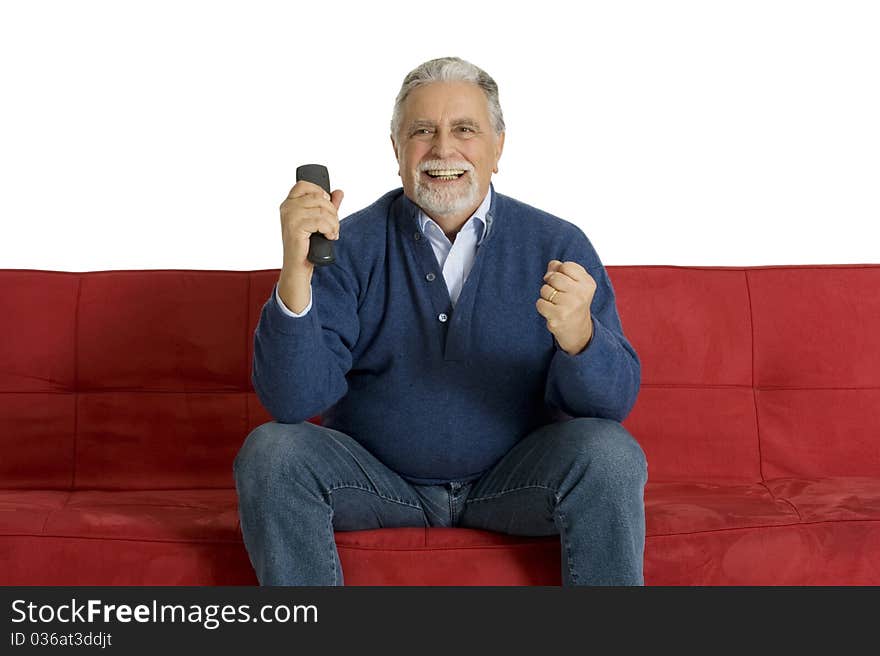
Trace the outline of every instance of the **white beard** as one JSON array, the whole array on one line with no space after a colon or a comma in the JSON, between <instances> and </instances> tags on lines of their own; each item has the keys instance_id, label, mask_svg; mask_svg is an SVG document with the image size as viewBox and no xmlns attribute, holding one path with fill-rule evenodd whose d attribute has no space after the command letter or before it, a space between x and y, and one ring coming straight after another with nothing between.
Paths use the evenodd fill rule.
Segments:
<instances>
[{"instance_id":1,"label":"white beard","mask_svg":"<svg viewBox=\"0 0 880 656\"><path fill-rule=\"evenodd\" d=\"M441 184L433 186L422 181L418 172L415 178L414 192L416 204L428 213L437 216L448 216L460 213L476 206L480 199L478 198L479 190L473 169L466 173L467 177L466 184L463 189L458 185L454 188L446 188Z\"/></svg>"}]
</instances>

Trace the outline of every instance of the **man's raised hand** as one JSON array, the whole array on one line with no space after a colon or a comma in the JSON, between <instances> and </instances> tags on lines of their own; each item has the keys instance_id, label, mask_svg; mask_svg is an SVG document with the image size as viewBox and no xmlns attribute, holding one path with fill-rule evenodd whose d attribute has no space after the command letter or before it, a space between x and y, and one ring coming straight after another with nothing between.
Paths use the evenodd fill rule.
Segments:
<instances>
[{"instance_id":1,"label":"man's raised hand","mask_svg":"<svg viewBox=\"0 0 880 656\"><path fill-rule=\"evenodd\" d=\"M597 285L593 277L580 264L571 261L563 262L551 259L543 279L545 284L540 288L540 297L536 302L536 310L547 320L547 328L554 336L560 348L574 356L581 352L588 344L592 336L591 304Z\"/></svg>"}]
</instances>

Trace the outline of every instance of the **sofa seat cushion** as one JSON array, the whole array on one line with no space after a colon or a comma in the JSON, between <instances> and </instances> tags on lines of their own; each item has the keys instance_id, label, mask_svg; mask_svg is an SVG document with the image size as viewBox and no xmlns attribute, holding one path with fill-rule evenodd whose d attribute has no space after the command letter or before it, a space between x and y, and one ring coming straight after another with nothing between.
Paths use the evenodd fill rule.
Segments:
<instances>
[{"instance_id":1,"label":"sofa seat cushion","mask_svg":"<svg viewBox=\"0 0 880 656\"><path fill-rule=\"evenodd\" d=\"M515 536L468 528L422 527L400 527L334 533L347 585L420 585L424 586L513 585L561 585L561 552L558 536Z\"/></svg>"},{"instance_id":2,"label":"sofa seat cushion","mask_svg":"<svg viewBox=\"0 0 880 656\"><path fill-rule=\"evenodd\" d=\"M776 498L787 502L797 511L801 522L846 521L871 520L880 522L880 478L864 477L828 477L826 478L782 478L767 481L767 486Z\"/></svg>"},{"instance_id":3,"label":"sofa seat cushion","mask_svg":"<svg viewBox=\"0 0 880 656\"><path fill-rule=\"evenodd\" d=\"M49 517L62 508L71 493L66 491L42 490L0 490L0 535L41 535Z\"/></svg>"},{"instance_id":4,"label":"sofa seat cushion","mask_svg":"<svg viewBox=\"0 0 880 656\"><path fill-rule=\"evenodd\" d=\"M0 490L0 534L71 536L116 539L241 541L235 489L185 489L113 491ZM785 478L759 483L648 482L645 493L648 536L656 536L827 521L856 520L880 520L880 478L839 477L818 479ZM512 536L475 529L413 528L336 532L339 547L381 549L428 549L486 548L510 545ZM519 541L523 544L544 542L540 537Z\"/></svg>"},{"instance_id":5,"label":"sofa seat cushion","mask_svg":"<svg viewBox=\"0 0 880 656\"><path fill-rule=\"evenodd\" d=\"M880 479L839 477L819 479L775 479L760 483L649 482L645 492L647 523L645 577L648 584L673 585L827 584L842 581L857 584L880 584L880 567L872 556L880 545ZM256 581L241 542L235 489L188 489L180 490L114 491L0 490L0 583L8 585L253 585ZM560 548L557 536L513 536L467 528L413 527L339 532L335 536L348 585L559 585Z\"/></svg>"},{"instance_id":6,"label":"sofa seat cushion","mask_svg":"<svg viewBox=\"0 0 880 656\"><path fill-rule=\"evenodd\" d=\"M181 490L127 491L99 491L91 490L67 492L61 491L0 490L0 512L4 518L0 530L0 534L10 535L15 534L121 539L189 541L218 541L241 542L235 491L228 489L185 489Z\"/></svg>"},{"instance_id":7,"label":"sofa seat cushion","mask_svg":"<svg viewBox=\"0 0 880 656\"><path fill-rule=\"evenodd\" d=\"M649 483L646 491L647 537L645 567L645 582L654 585L880 585L880 563L876 558L880 545L880 478L838 477L820 479L797 478L771 479L752 485Z\"/></svg>"},{"instance_id":8,"label":"sofa seat cushion","mask_svg":"<svg viewBox=\"0 0 880 656\"><path fill-rule=\"evenodd\" d=\"M100 491L0 490L0 585L255 585L256 580L239 534L235 491L230 489L188 489L152 491Z\"/></svg>"},{"instance_id":9,"label":"sofa seat cushion","mask_svg":"<svg viewBox=\"0 0 880 656\"><path fill-rule=\"evenodd\" d=\"M775 499L769 489L762 483L674 482L649 482L645 489L646 531L648 536L666 535L793 524L798 522L798 514L791 505L782 500Z\"/></svg>"},{"instance_id":10,"label":"sofa seat cushion","mask_svg":"<svg viewBox=\"0 0 880 656\"><path fill-rule=\"evenodd\" d=\"M252 585L257 582L241 540L235 489L187 489L143 491L76 491L0 490L0 585ZM510 536L474 529L412 528L336 532L336 538L348 585L559 585L560 553L557 536L531 537Z\"/></svg>"},{"instance_id":11,"label":"sofa seat cushion","mask_svg":"<svg viewBox=\"0 0 880 656\"><path fill-rule=\"evenodd\" d=\"M858 477L794 478L771 479L762 483L744 484L655 482L647 485L645 496L648 536L817 522L859 520L880 521L880 478Z\"/></svg>"}]
</instances>

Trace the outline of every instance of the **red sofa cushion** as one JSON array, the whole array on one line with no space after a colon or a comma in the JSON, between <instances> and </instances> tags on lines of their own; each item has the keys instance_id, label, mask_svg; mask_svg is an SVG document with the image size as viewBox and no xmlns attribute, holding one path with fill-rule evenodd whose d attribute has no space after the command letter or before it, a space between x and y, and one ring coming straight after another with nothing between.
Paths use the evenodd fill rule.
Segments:
<instances>
[{"instance_id":1,"label":"red sofa cushion","mask_svg":"<svg viewBox=\"0 0 880 656\"><path fill-rule=\"evenodd\" d=\"M751 386L751 334L747 280L743 269L655 267L609 267L624 331L639 355L642 363L642 384L637 403L625 424L647 452L650 480L708 480L751 481L760 480L757 430L754 418L754 401Z\"/></svg>"},{"instance_id":2,"label":"red sofa cushion","mask_svg":"<svg viewBox=\"0 0 880 656\"><path fill-rule=\"evenodd\" d=\"M880 583L880 479L839 479L781 479L749 485L677 483L649 483L646 490L647 536L645 575L647 584L675 585ZM109 491L0 491L0 561L5 585L229 585L257 583L241 542L234 489L217 490ZM560 585L560 544L556 537L521 537L463 528L400 528L336 533L336 539L348 585Z\"/></svg>"},{"instance_id":3,"label":"red sofa cushion","mask_svg":"<svg viewBox=\"0 0 880 656\"><path fill-rule=\"evenodd\" d=\"M0 487L66 487L71 485L74 456L76 365L76 321L79 274L11 270L0 272L0 402Z\"/></svg>"},{"instance_id":4,"label":"red sofa cushion","mask_svg":"<svg viewBox=\"0 0 880 656\"><path fill-rule=\"evenodd\" d=\"M748 272L755 337L754 374L764 473L766 477L880 476L880 315L880 282L877 267L816 267L765 269Z\"/></svg>"}]
</instances>

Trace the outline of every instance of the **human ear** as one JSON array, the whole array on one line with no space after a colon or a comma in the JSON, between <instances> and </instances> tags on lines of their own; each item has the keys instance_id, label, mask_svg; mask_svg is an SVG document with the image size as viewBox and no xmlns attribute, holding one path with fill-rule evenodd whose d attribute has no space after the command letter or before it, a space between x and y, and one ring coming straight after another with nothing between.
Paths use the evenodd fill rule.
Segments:
<instances>
[{"instance_id":1,"label":"human ear","mask_svg":"<svg viewBox=\"0 0 880 656\"><path fill-rule=\"evenodd\" d=\"M496 146L495 164L493 173L498 173L498 168L497 164L500 159L503 149L504 141L506 132L501 132L498 138L498 142Z\"/></svg>"}]
</instances>

